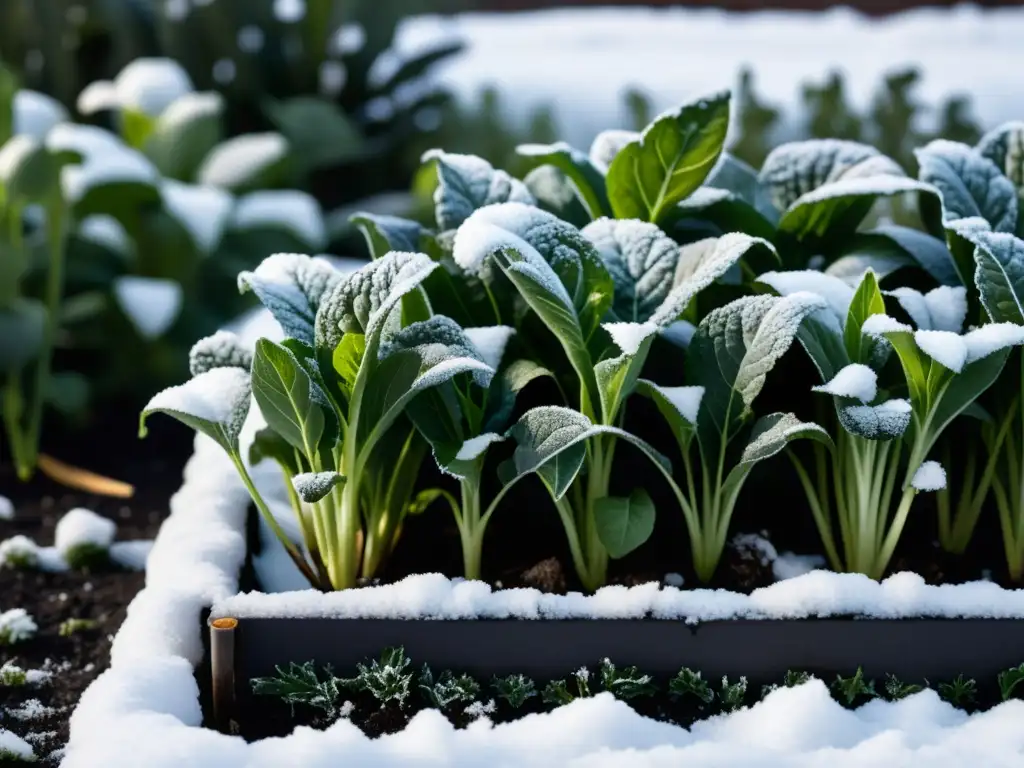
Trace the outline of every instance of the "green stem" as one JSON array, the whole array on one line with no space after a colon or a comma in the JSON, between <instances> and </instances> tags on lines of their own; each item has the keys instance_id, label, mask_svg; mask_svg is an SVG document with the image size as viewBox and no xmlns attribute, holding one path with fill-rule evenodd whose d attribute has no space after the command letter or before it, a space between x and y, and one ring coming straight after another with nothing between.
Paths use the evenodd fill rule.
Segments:
<instances>
[{"instance_id":1,"label":"green stem","mask_svg":"<svg viewBox=\"0 0 1024 768\"><path fill-rule=\"evenodd\" d=\"M787 450L786 454L790 459L796 471L810 506L831 567L838 572L843 570L842 563L836 550L834 536L829 516L821 501L812 481L799 459L792 450Z\"/></svg>"}]
</instances>

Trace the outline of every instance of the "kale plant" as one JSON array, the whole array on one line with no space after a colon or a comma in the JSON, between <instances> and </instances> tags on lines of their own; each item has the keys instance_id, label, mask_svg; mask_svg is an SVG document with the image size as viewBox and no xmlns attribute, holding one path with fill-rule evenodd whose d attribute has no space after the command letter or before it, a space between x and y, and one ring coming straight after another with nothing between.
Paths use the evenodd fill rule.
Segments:
<instances>
[{"instance_id":1,"label":"kale plant","mask_svg":"<svg viewBox=\"0 0 1024 768\"><path fill-rule=\"evenodd\" d=\"M640 673L635 665L620 670L606 657L601 663L599 672L603 690L610 692L618 698L627 701L634 698L649 697L655 694L657 690L651 675Z\"/></svg>"},{"instance_id":2,"label":"kale plant","mask_svg":"<svg viewBox=\"0 0 1024 768\"><path fill-rule=\"evenodd\" d=\"M543 690L541 696L543 702L550 705L559 706L570 703L578 698L587 698L593 695L590 686L590 673L587 668L583 667L569 675L569 683L564 679L552 680ZM575 690L570 690L571 685Z\"/></svg>"},{"instance_id":3,"label":"kale plant","mask_svg":"<svg viewBox=\"0 0 1024 768\"><path fill-rule=\"evenodd\" d=\"M528 699L537 696L534 681L520 674L515 674L492 679L492 688L497 696L505 701L514 709L520 709Z\"/></svg>"},{"instance_id":4,"label":"kale plant","mask_svg":"<svg viewBox=\"0 0 1024 768\"><path fill-rule=\"evenodd\" d=\"M701 677L701 673L683 667L669 683L669 692L672 697L677 698L694 697L705 705L711 703L714 699L714 693L707 681Z\"/></svg>"},{"instance_id":5,"label":"kale plant","mask_svg":"<svg viewBox=\"0 0 1024 768\"><path fill-rule=\"evenodd\" d=\"M438 709L445 709L456 703L469 704L473 702L479 694L481 686L470 676L465 674L456 676L449 670L445 670L436 680L428 665L424 664L418 677L417 684L421 693L430 705Z\"/></svg>"},{"instance_id":6,"label":"kale plant","mask_svg":"<svg viewBox=\"0 0 1024 768\"><path fill-rule=\"evenodd\" d=\"M310 707L323 713L324 718L328 723L333 721L338 717L337 701L339 694L338 679L334 677L330 668L326 666L323 680L319 677L311 661L300 664L292 662L287 668L275 667L277 675L270 677L252 678L251 683L253 694L275 696L289 705L293 716L297 704Z\"/></svg>"},{"instance_id":7,"label":"kale plant","mask_svg":"<svg viewBox=\"0 0 1024 768\"><path fill-rule=\"evenodd\" d=\"M743 707L748 685L747 677L742 676L734 683L730 683L727 677L723 676L719 693L720 705L724 712L733 712Z\"/></svg>"},{"instance_id":8,"label":"kale plant","mask_svg":"<svg viewBox=\"0 0 1024 768\"><path fill-rule=\"evenodd\" d=\"M357 676L350 679L339 679L337 684L352 691L368 693L379 702L382 709L392 703L400 708L405 708L409 696L413 673L407 670L411 662L404 652L402 647L386 648L381 655L380 661L372 660L369 666L357 663Z\"/></svg>"},{"instance_id":9,"label":"kale plant","mask_svg":"<svg viewBox=\"0 0 1024 768\"><path fill-rule=\"evenodd\" d=\"M873 681L864 679L862 668L859 667L853 676L845 678L837 675L836 679L831 687L834 695L848 707L852 707L858 699L867 698L874 698L878 695L875 690Z\"/></svg>"},{"instance_id":10,"label":"kale plant","mask_svg":"<svg viewBox=\"0 0 1024 768\"><path fill-rule=\"evenodd\" d=\"M977 684L975 680L966 678L962 675L958 675L954 680L948 683L941 683L936 687L940 697L956 707L965 709L974 703L977 692Z\"/></svg>"}]
</instances>

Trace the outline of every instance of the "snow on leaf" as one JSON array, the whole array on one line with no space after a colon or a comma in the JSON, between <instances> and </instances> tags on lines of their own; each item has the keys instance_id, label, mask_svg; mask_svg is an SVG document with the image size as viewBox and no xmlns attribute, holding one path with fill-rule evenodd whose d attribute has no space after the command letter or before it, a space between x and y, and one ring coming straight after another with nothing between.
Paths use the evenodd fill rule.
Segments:
<instances>
[{"instance_id":1,"label":"snow on leaf","mask_svg":"<svg viewBox=\"0 0 1024 768\"><path fill-rule=\"evenodd\" d=\"M238 274L239 291L251 290L279 323L287 336L312 345L314 340L314 330L318 309L323 300L342 280L342 276L324 261L300 254L281 253L268 256L253 272L246 271Z\"/></svg>"},{"instance_id":2,"label":"snow on leaf","mask_svg":"<svg viewBox=\"0 0 1024 768\"><path fill-rule=\"evenodd\" d=\"M890 400L876 406L863 405L840 408L838 412L841 424L849 432L869 439L884 440L897 438L903 435L910 423L912 415L912 408L908 400Z\"/></svg>"},{"instance_id":3,"label":"snow on leaf","mask_svg":"<svg viewBox=\"0 0 1024 768\"><path fill-rule=\"evenodd\" d=\"M29 135L41 141L54 126L67 120L69 116L63 105L57 100L48 95L27 89L20 89L14 96L12 107L13 135Z\"/></svg>"},{"instance_id":4,"label":"snow on leaf","mask_svg":"<svg viewBox=\"0 0 1024 768\"><path fill-rule=\"evenodd\" d=\"M882 314L875 314L868 317L861 326L862 333L874 336L882 336L886 333L903 332L913 332L913 327L900 322L891 316Z\"/></svg>"},{"instance_id":5,"label":"snow on leaf","mask_svg":"<svg viewBox=\"0 0 1024 768\"><path fill-rule=\"evenodd\" d=\"M977 146L977 151L995 164L998 169L1014 184L1020 194L1024 194L1024 121L1010 121L999 126L983 136Z\"/></svg>"},{"instance_id":6,"label":"snow on leaf","mask_svg":"<svg viewBox=\"0 0 1024 768\"><path fill-rule=\"evenodd\" d=\"M650 321L663 328L676 321L694 296L733 269L745 255L755 248L763 248L775 255L775 249L768 241L737 232L699 241L681 248L676 268L673 287L666 298L651 317Z\"/></svg>"},{"instance_id":7,"label":"snow on leaf","mask_svg":"<svg viewBox=\"0 0 1024 768\"><path fill-rule=\"evenodd\" d=\"M413 323L403 328L381 345L379 355L381 359L406 350L414 350L421 360L420 369L421 373L411 387L417 390L433 386L461 372L471 372L478 386L488 387L495 371L483 359L476 347L456 322L445 316L438 315L427 320Z\"/></svg>"},{"instance_id":8,"label":"snow on leaf","mask_svg":"<svg viewBox=\"0 0 1024 768\"><path fill-rule=\"evenodd\" d=\"M162 183L160 189L164 204L169 213L177 219L188 232L200 251L207 254L213 251L220 240L234 201L230 193L215 187L184 184L167 178Z\"/></svg>"},{"instance_id":9,"label":"snow on leaf","mask_svg":"<svg viewBox=\"0 0 1024 768\"><path fill-rule=\"evenodd\" d=\"M981 216L997 231L1012 232L1016 225L1018 213L1018 198L1012 182L1003 175L994 163L969 146L955 142L938 139L915 151L920 167L919 179L935 186L941 193L944 221Z\"/></svg>"},{"instance_id":10,"label":"snow on leaf","mask_svg":"<svg viewBox=\"0 0 1024 768\"><path fill-rule=\"evenodd\" d=\"M289 151L288 141L281 134L273 132L240 135L219 144L206 156L196 175L196 180L201 184L215 186L231 190L246 187L273 167L284 161Z\"/></svg>"},{"instance_id":11,"label":"snow on leaf","mask_svg":"<svg viewBox=\"0 0 1024 768\"><path fill-rule=\"evenodd\" d=\"M476 349L481 360L496 371L500 366L509 340L516 333L512 327L498 326L473 327L463 329L466 336Z\"/></svg>"},{"instance_id":12,"label":"snow on leaf","mask_svg":"<svg viewBox=\"0 0 1024 768\"><path fill-rule=\"evenodd\" d=\"M323 499L337 486L343 483L346 478L334 471L301 473L292 477L291 482L300 499L307 503L315 503Z\"/></svg>"},{"instance_id":13,"label":"snow on leaf","mask_svg":"<svg viewBox=\"0 0 1024 768\"><path fill-rule=\"evenodd\" d=\"M844 367L826 384L813 387L813 391L829 394L840 397L848 397L857 399L864 403L870 403L877 395L877 373L869 367L858 362Z\"/></svg>"},{"instance_id":14,"label":"snow on leaf","mask_svg":"<svg viewBox=\"0 0 1024 768\"><path fill-rule=\"evenodd\" d=\"M232 227L237 230L266 227L274 227L288 230L313 251L321 251L327 244L327 233L321 209L315 198L307 193L297 190L259 190L240 197L232 215Z\"/></svg>"},{"instance_id":15,"label":"snow on leaf","mask_svg":"<svg viewBox=\"0 0 1024 768\"><path fill-rule=\"evenodd\" d=\"M961 371L966 361L968 352L967 346L962 337L955 333L944 331L919 330L914 333L914 338L917 345L924 353L947 368L957 373Z\"/></svg>"},{"instance_id":16,"label":"snow on leaf","mask_svg":"<svg viewBox=\"0 0 1024 768\"><path fill-rule=\"evenodd\" d=\"M0 646L9 645L31 639L35 634L38 628L31 615L24 608L13 608L0 613Z\"/></svg>"},{"instance_id":17,"label":"snow on leaf","mask_svg":"<svg viewBox=\"0 0 1024 768\"><path fill-rule=\"evenodd\" d=\"M442 231L456 229L476 210L490 204L508 202L517 202L533 205L535 201L525 184L501 170L494 169L487 161L475 156L448 153L435 149L424 154L423 162L436 161L439 182L434 194L435 210L438 226Z\"/></svg>"},{"instance_id":18,"label":"snow on leaf","mask_svg":"<svg viewBox=\"0 0 1024 768\"><path fill-rule=\"evenodd\" d=\"M85 218L79 223L77 233L79 237L123 255L131 254L134 246L122 223L109 214L94 214Z\"/></svg>"},{"instance_id":19,"label":"snow on leaf","mask_svg":"<svg viewBox=\"0 0 1024 768\"><path fill-rule=\"evenodd\" d=\"M1024 241L1009 234L980 231L970 239L977 245L975 252L975 279L984 309L995 322L1009 321L1024 323Z\"/></svg>"},{"instance_id":20,"label":"snow on leaf","mask_svg":"<svg viewBox=\"0 0 1024 768\"><path fill-rule=\"evenodd\" d=\"M115 296L120 307L144 339L156 339L163 335L171 326L177 318L181 309L183 294L181 284L176 281L168 279L127 275L116 279L113 286Z\"/></svg>"},{"instance_id":21,"label":"snow on leaf","mask_svg":"<svg viewBox=\"0 0 1024 768\"><path fill-rule=\"evenodd\" d=\"M456 461L471 461L477 458L485 452L492 444L504 441L504 437L495 433L485 433L475 437L465 440L462 446L455 457Z\"/></svg>"},{"instance_id":22,"label":"snow on leaf","mask_svg":"<svg viewBox=\"0 0 1024 768\"><path fill-rule=\"evenodd\" d=\"M635 355L644 341L658 331L658 327L652 323L615 322L617 323L605 323L601 326L608 332L614 342L625 355Z\"/></svg>"},{"instance_id":23,"label":"snow on leaf","mask_svg":"<svg viewBox=\"0 0 1024 768\"><path fill-rule=\"evenodd\" d=\"M620 220L602 218L588 224L581 231L596 247L615 283L614 310L618 318L639 322L647 321L670 293L680 252L679 246L654 224L634 219Z\"/></svg>"},{"instance_id":24,"label":"snow on leaf","mask_svg":"<svg viewBox=\"0 0 1024 768\"><path fill-rule=\"evenodd\" d=\"M615 157L624 146L639 139L640 132L616 129L601 131L594 139L589 151L590 160L596 166L606 172Z\"/></svg>"},{"instance_id":25,"label":"snow on leaf","mask_svg":"<svg viewBox=\"0 0 1024 768\"><path fill-rule=\"evenodd\" d=\"M912 479L911 484L914 488L920 491L938 491L946 488L946 473L943 467L936 461L924 461L916 471Z\"/></svg>"},{"instance_id":26,"label":"snow on leaf","mask_svg":"<svg viewBox=\"0 0 1024 768\"><path fill-rule=\"evenodd\" d=\"M234 367L218 367L200 374L180 385L163 390L152 398L142 413L140 433L145 436L144 422L148 415L154 412L164 412L220 442L226 449L235 446L249 410L251 395L250 375L248 371Z\"/></svg>"},{"instance_id":27,"label":"snow on leaf","mask_svg":"<svg viewBox=\"0 0 1024 768\"><path fill-rule=\"evenodd\" d=\"M221 330L212 335L199 340L191 349L189 355L189 364L191 375L195 376L218 367L236 367L247 371L251 368L252 360L252 350L241 343L241 339L235 334L229 331Z\"/></svg>"},{"instance_id":28,"label":"snow on leaf","mask_svg":"<svg viewBox=\"0 0 1024 768\"><path fill-rule=\"evenodd\" d=\"M179 97L193 90L193 84L183 67L174 59L153 57L136 59L123 68L113 81L96 81L85 88L78 98L77 107L79 112L87 115L103 110L125 108L136 109L151 117L157 117Z\"/></svg>"},{"instance_id":29,"label":"snow on leaf","mask_svg":"<svg viewBox=\"0 0 1024 768\"><path fill-rule=\"evenodd\" d=\"M846 324L850 304L855 294L855 289L845 281L837 277L814 270L796 270L783 272L767 272L758 277L756 281L766 284L783 297L798 292L807 291L821 296L839 319L841 326Z\"/></svg>"},{"instance_id":30,"label":"snow on leaf","mask_svg":"<svg viewBox=\"0 0 1024 768\"><path fill-rule=\"evenodd\" d=\"M672 405L683 419L691 425L696 425L701 402L706 388L702 386L678 386L668 387L658 385L657 389L667 402Z\"/></svg>"},{"instance_id":31,"label":"snow on leaf","mask_svg":"<svg viewBox=\"0 0 1024 768\"><path fill-rule=\"evenodd\" d=\"M967 349L966 363L969 364L986 357L1000 350L1008 347L1024 345L1024 326L1013 323L995 323L985 325L969 332L962 337Z\"/></svg>"},{"instance_id":32,"label":"snow on leaf","mask_svg":"<svg viewBox=\"0 0 1024 768\"><path fill-rule=\"evenodd\" d=\"M760 419L751 433L751 438L741 455L741 463L748 464L764 460L779 453L788 443L797 438L806 437L830 444L831 440L826 430L814 423L803 422L791 413L775 413Z\"/></svg>"},{"instance_id":33,"label":"snow on leaf","mask_svg":"<svg viewBox=\"0 0 1024 768\"><path fill-rule=\"evenodd\" d=\"M962 286L941 286L923 294L913 289L901 287L885 293L895 297L920 330L936 330L957 333L961 331L967 312L966 288Z\"/></svg>"},{"instance_id":34,"label":"snow on leaf","mask_svg":"<svg viewBox=\"0 0 1024 768\"><path fill-rule=\"evenodd\" d=\"M423 281L439 264L423 253L391 252L381 258L373 261L336 283L321 301L315 320L315 347L334 349L345 333L369 334L377 329L390 311L398 304L402 297L419 286Z\"/></svg>"}]
</instances>

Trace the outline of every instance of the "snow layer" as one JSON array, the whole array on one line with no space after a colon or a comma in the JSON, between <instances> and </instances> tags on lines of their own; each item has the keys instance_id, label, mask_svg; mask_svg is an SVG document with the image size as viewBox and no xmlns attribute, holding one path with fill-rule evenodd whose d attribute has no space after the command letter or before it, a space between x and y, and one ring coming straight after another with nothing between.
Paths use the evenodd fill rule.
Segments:
<instances>
[{"instance_id":1,"label":"snow layer","mask_svg":"<svg viewBox=\"0 0 1024 768\"><path fill-rule=\"evenodd\" d=\"M937 491L946 487L946 473L943 467L936 461L924 461L914 474L911 483L914 488L920 491Z\"/></svg>"},{"instance_id":2,"label":"snow layer","mask_svg":"<svg viewBox=\"0 0 1024 768\"><path fill-rule=\"evenodd\" d=\"M0 727L0 758L8 758L12 756L22 761L35 761L36 757L33 748L25 741L15 734Z\"/></svg>"},{"instance_id":3,"label":"snow layer","mask_svg":"<svg viewBox=\"0 0 1024 768\"><path fill-rule=\"evenodd\" d=\"M877 395L877 373L866 365L855 363L844 367L826 384L813 387L813 391L815 391L842 397L849 397L858 399L863 403L870 403Z\"/></svg>"},{"instance_id":4,"label":"snow layer","mask_svg":"<svg viewBox=\"0 0 1024 768\"><path fill-rule=\"evenodd\" d=\"M239 199L232 216L232 227L238 229L267 226L288 229L314 251L324 249L327 241L326 229L321 210L316 200L306 193L298 190L261 190L245 195Z\"/></svg>"},{"instance_id":5,"label":"snow layer","mask_svg":"<svg viewBox=\"0 0 1024 768\"><path fill-rule=\"evenodd\" d=\"M116 533L116 523L85 508L76 508L71 510L60 519L55 529L55 547L64 556L76 548L84 545L91 545L105 550L109 549Z\"/></svg>"},{"instance_id":6,"label":"snow layer","mask_svg":"<svg viewBox=\"0 0 1024 768\"><path fill-rule=\"evenodd\" d=\"M68 113L60 102L48 95L32 90L22 89L15 94L13 102L13 134L18 135L27 134L41 141L52 127L68 119Z\"/></svg>"},{"instance_id":7,"label":"snow layer","mask_svg":"<svg viewBox=\"0 0 1024 768\"><path fill-rule=\"evenodd\" d=\"M119 305L143 338L152 340L160 337L169 329L176 319L181 309L183 298L181 283L170 279L128 275L116 279L113 287L115 296Z\"/></svg>"},{"instance_id":8,"label":"snow layer","mask_svg":"<svg viewBox=\"0 0 1024 768\"><path fill-rule=\"evenodd\" d=\"M929 106L956 92L971 93L974 114L988 127L1019 118L1023 84L1013 73L1020 71L1020 41L1024 35L1024 8L983 11L965 4L952 9L920 9L874 20L837 6L815 13L767 12L732 14L717 9L649 8L566 9L503 15L470 14L454 17L427 16L407 20L399 28L396 45L399 55L406 58L440 37L464 39L467 51L446 66L440 77L464 101L474 100L485 85L496 84L512 119L525 126L535 107L550 104L561 129L558 135L583 150L600 131L630 124L621 94L634 85L650 96L654 114L723 88L735 88L742 66L753 68L758 95L785 111L785 121L773 140L792 138L803 125L801 85L810 78L820 83L830 70L840 70L845 78L845 94L857 111L867 111L886 73L914 65L925 73L914 94ZM954 48L961 56L949 57Z\"/></svg>"}]
</instances>

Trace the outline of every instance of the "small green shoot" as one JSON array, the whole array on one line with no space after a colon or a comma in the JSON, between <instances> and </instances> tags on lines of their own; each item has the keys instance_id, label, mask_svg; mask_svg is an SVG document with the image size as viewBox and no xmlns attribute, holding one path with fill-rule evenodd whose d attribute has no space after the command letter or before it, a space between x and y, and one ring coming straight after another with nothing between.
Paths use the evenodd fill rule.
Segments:
<instances>
[{"instance_id":1,"label":"small green shoot","mask_svg":"<svg viewBox=\"0 0 1024 768\"><path fill-rule=\"evenodd\" d=\"M633 666L618 670L610 659L606 658L601 662L600 671L602 686L604 690L625 701L636 698L653 696L657 689L650 675L640 674L637 667Z\"/></svg>"},{"instance_id":2,"label":"small green shoot","mask_svg":"<svg viewBox=\"0 0 1024 768\"><path fill-rule=\"evenodd\" d=\"M741 676L736 683L729 684L727 676L722 676L721 689L719 694L722 710L725 712L733 712L743 707L748 685L747 677Z\"/></svg>"},{"instance_id":3,"label":"small green shoot","mask_svg":"<svg viewBox=\"0 0 1024 768\"><path fill-rule=\"evenodd\" d=\"M940 697L958 708L965 709L974 702L977 691L977 685L975 680L966 678L962 675L958 675L952 682L938 684L938 692Z\"/></svg>"},{"instance_id":4,"label":"small green shoot","mask_svg":"<svg viewBox=\"0 0 1024 768\"><path fill-rule=\"evenodd\" d=\"M834 696L848 707L852 707L859 698L876 698L878 694L875 690L873 681L865 680L862 668L858 667L856 672L852 677L844 678L838 675L831 687Z\"/></svg>"},{"instance_id":5,"label":"small green shoot","mask_svg":"<svg viewBox=\"0 0 1024 768\"><path fill-rule=\"evenodd\" d=\"M494 677L491 685L496 695L507 702L514 709L520 709L527 700L537 695L534 681L520 674L502 677Z\"/></svg>"},{"instance_id":6,"label":"small green shoot","mask_svg":"<svg viewBox=\"0 0 1024 768\"><path fill-rule=\"evenodd\" d=\"M254 678L251 682L253 694L276 696L289 705L293 716L296 704L301 704L321 711L328 722L335 720L337 716L336 704L339 692L336 680L329 667L325 668L326 679L321 681L316 672L312 661L301 664L290 663L287 669L276 667L277 676L272 677Z\"/></svg>"},{"instance_id":7,"label":"small green shoot","mask_svg":"<svg viewBox=\"0 0 1024 768\"><path fill-rule=\"evenodd\" d=\"M1002 700L1006 701L1013 697L1014 690L1024 679L1024 663L1019 666L1008 669L1000 673L997 677L1000 688Z\"/></svg>"},{"instance_id":8,"label":"small green shoot","mask_svg":"<svg viewBox=\"0 0 1024 768\"><path fill-rule=\"evenodd\" d=\"M479 694L480 686L470 675L464 675L454 676L450 670L446 670L435 680L433 674L428 665L424 664L422 668L417 682L421 693L429 704L435 708L443 710L457 702L468 704L473 702Z\"/></svg>"},{"instance_id":9,"label":"small green shoot","mask_svg":"<svg viewBox=\"0 0 1024 768\"><path fill-rule=\"evenodd\" d=\"M353 691L369 693L380 703L381 710L393 702L403 709L406 705L413 675L406 670L411 662L404 652L404 647L386 648L381 655L380 661L373 660L369 666L357 664L358 675L354 678L337 681L343 686Z\"/></svg>"},{"instance_id":10,"label":"small green shoot","mask_svg":"<svg viewBox=\"0 0 1024 768\"><path fill-rule=\"evenodd\" d=\"M692 695L704 704L710 704L714 698L714 694L707 682L702 677L700 672L696 672L684 667L677 674L669 683L669 691L671 696L675 698L684 698Z\"/></svg>"},{"instance_id":11,"label":"small green shoot","mask_svg":"<svg viewBox=\"0 0 1024 768\"><path fill-rule=\"evenodd\" d=\"M590 673L587 668L583 667L571 674L569 678L575 682L576 694L572 693L569 689L569 684L564 680L553 680L545 688L542 693L542 701L547 704L557 706L568 704L578 698L586 698L592 696L589 683Z\"/></svg>"},{"instance_id":12,"label":"small green shoot","mask_svg":"<svg viewBox=\"0 0 1024 768\"><path fill-rule=\"evenodd\" d=\"M27 675L24 669L10 662L6 662L3 666L0 666L0 686L13 688L14 687L21 687L27 684Z\"/></svg>"},{"instance_id":13,"label":"small green shoot","mask_svg":"<svg viewBox=\"0 0 1024 768\"><path fill-rule=\"evenodd\" d=\"M70 637L78 633L96 629L99 625L96 620L90 619L71 618L62 622L59 627L59 636L65 638Z\"/></svg>"}]
</instances>

